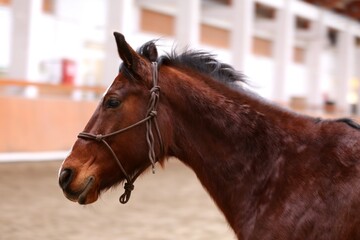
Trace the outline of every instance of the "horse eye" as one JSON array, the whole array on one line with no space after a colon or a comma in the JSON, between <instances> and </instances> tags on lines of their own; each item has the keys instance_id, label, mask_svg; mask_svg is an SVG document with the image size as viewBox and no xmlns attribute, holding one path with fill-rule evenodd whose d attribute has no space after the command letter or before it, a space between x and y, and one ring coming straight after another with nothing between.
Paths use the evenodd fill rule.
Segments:
<instances>
[{"instance_id":1,"label":"horse eye","mask_svg":"<svg viewBox=\"0 0 360 240\"><path fill-rule=\"evenodd\" d=\"M107 108L115 108L119 106L120 105L120 101L118 99L114 98L111 98L107 100L106 105Z\"/></svg>"}]
</instances>

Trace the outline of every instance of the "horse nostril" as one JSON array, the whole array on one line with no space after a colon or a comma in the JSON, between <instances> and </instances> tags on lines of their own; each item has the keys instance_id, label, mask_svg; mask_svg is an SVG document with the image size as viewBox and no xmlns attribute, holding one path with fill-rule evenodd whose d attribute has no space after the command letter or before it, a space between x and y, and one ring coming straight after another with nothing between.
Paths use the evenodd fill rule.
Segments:
<instances>
[{"instance_id":1,"label":"horse nostril","mask_svg":"<svg viewBox=\"0 0 360 240\"><path fill-rule=\"evenodd\" d=\"M65 189L71 181L73 176L73 171L70 169L66 169L68 168L64 169L60 172L59 179L59 184L62 189Z\"/></svg>"}]
</instances>

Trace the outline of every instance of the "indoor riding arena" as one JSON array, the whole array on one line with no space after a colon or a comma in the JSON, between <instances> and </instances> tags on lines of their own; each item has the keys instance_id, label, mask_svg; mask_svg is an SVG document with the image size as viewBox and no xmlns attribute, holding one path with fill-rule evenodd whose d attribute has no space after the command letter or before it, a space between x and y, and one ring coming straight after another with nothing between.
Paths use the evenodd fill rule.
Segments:
<instances>
[{"instance_id":1,"label":"indoor riding arena","mask_svg":"<svg viewBox=\"0 0 360 240\"><path fill-rule=\"evenodd\" d=\"M149 172L136 181L135 189L129 202L124 205L119 203L118 199L123 190L119 187L110 190L101 197L95 204L84 206L68 201L63 195L58 185L57 175L61 161L0 163L0 188L1 192L0 219L0 226L1 240L18 240L47 239L60 240L65 239L72 240L85 239L89 240L110 239L124 239L129 240L146 239L150 240L185 239L235 239L223 216L199 184L194 174L180 163L172 160L163 169L157 165L155 175Z\"/></svg>"},{"instance_id":2,"label":"indoor riding arena","mask_svg":"<svg viewBox=\"0 0 360 240\"><path fill-rule=\"evenodd\" d=\"M306 221L305 214L320 214L321 210L310 203L303 205L299 198L317 195L334 197L336 204L346 209L346 202L356 198L360 184L359 175L360 164L355 149L360 143L356 136L360 121L360 1L355 0L92 0L0 0L0 240L181 240L290 239L317 239L333 233L315 225L320 221ZM296 177L309 171L296 169L284 181L284 188L272 193L269 186L277 182L259 168L267 166L266 158L276 152L275 148L294 144L295 134L284 135L295 128L300 136L327 132L320 140L341 139L325 146L336 148L341 142L340 160L334 165L325 189L339 193L290 194L292 190L311 190L319 181L299 177L303 182L296 184ZM360 210L359 201L355 201L343 221L331 229L349 229L326 239L360 239L360 232L349 225L359 223ZM318 159L316 154L307 153L307 149L321 149L307 140L289 150L297 152L292 159L298 159L302 154ZM317 233L303 238L296 238L300 225ZM339 208L326 206L324 225L337 215L331 213ZM272 124L286 125L279 135L262 135L265 131L276 132ZM263 207L271 201L265 194L280 197L272 209ZM258 163L249 167L246 162L236 162L253 156ZM286 208L286 194L291 195L290 202L299 206ZM297 215L291 210L306 206L306 210ZM279 229L281 225L290 231L289 236ZM329 131L316 127L332 125ZM248 116L246 124L240 124L243 116ZM261 217L269 212L273 215L265 220ZM341 158L345 153L350 155L350 161ZM290 212L284 218L279 209ZM330 149L324 153L332 161ZM259 188L250 188L262 180ZM344 132L353 134L340 139ZM286 158L279 154L278 163Z\"/></svg>"}]
</instances>

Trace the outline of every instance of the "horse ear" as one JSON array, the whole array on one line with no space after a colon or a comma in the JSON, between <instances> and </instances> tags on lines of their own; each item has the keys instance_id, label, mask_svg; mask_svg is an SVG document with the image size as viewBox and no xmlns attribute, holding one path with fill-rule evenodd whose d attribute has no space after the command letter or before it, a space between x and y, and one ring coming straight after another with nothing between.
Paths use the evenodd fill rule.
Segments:
<instances>
[{"instance_id":1,"label":"horse ear","mask_svg":"<svg viewBox=\"0 0 360 240\"><path fill-rule=\"evenodd\" d=\"M127 68L132 69L136 64L139 57L138 55L131 47L126 41L124 36L121 33L115 32L113 33L116 41L118 53L120 57L123 61Z\"/></svg>"},{"instance_id":2,"label":"horse ear","mask_svg":"<svg viewBox=\"0 0 360 240\"><path fill-rule=\"evenodd\" d=\"M158 54L156 46L154 42L152 41L144 45L144 46L141 50L142 55L147 58L150 62L155 62L157 60L158 56Z\"/></svg>"}]
</instances>

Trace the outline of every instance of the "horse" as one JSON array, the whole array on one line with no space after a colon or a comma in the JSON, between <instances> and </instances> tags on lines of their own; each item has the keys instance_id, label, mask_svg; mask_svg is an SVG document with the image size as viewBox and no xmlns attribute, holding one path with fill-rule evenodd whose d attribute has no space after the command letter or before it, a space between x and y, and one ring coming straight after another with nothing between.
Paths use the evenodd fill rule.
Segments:
<instances>
[{"instance_id":1,"label":"horse","mask_svg":"<svg viewBox=\"0 0 360 240\"><path fill-rule=\"evenodd\" d=\"M214 55L204 51L187 50L182 53L171 52L158 57L156 41L148 41L136 51L128 44L122 34L114 32L118 53L122 61L118 74L99 103L94 113L74 144L69 155L62 164L59 171L59 184L66 198L80 204L89 204L95 202L101 193L123 182L125 191L119 199L122 204L129 200L137 177L157 163L164 165L169 158L174 157L192 169L203 186L212 198L239 239L360 239L360 126L350 119L321 119L293 112L261 98L246 87L248 81L244 75L229 65L218 61Z\"/></svg>"}]
</instances>

